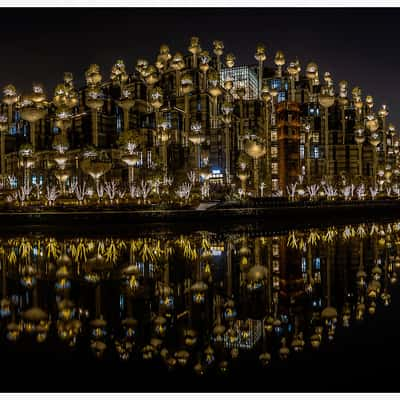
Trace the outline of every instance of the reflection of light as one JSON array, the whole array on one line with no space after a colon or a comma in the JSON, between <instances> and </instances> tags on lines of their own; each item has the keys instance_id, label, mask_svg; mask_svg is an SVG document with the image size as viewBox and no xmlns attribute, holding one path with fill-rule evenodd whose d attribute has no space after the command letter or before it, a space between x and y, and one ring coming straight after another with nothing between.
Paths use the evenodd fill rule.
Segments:
<instances>
[{"instance_id":1,"label":"reflection of light","mask_svg":"<svg viewBox=\"0 0 400 400\"><path fill-rule=\"evenodd\" d=\"M223 178L223 175L220 169L213 169L211 173L211 178L214 179L219 178Z\"/></svg>"},{"instance_id":2,"label":"reflection of light","mask_svg":"<svg viewBox=\"0 0 400 400\"><path fill-rule=\"evenodd\" d=\"M259 341L262 335L262 322L259 320L248 319L246 320L239 320L235 322L231 329L231 334L233 334L236 340L233 343L230 337L229 339L229 332L224 333L224 346L227 348L234 348L236 347L244 349L249 349L253 348L255 344ZM249 329L244 336L242 332L244 333L243 328L246 323L249 324Z\"/></svg>"},{"instance_id":3,"label":"reflection of light","mask_svg":"<svg viewBox=\"0 0 400 400\"><path fill-rule=\"evenodd\" d=\"M222 252L219 250L212 249L211 252L213 256L221 256Z\"/></svg>"}]
</instances>

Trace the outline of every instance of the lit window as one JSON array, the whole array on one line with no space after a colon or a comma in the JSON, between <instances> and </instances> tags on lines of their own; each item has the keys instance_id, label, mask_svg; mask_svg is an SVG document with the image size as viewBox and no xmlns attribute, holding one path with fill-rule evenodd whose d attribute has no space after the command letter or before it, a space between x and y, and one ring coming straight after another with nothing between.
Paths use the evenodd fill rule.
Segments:
<instances>
[{"instance_id":1,"label":"lit window","mask_svg":"<svg viewBox=\"0 0 400 400\"><path fill-rule=\"evenodd\" d=\"M116 130L119 134L121 132L122 128L121 114L118 107L116 109ZM127 129L129 127L124 127L124 129Z\"/></svg>"},{"instance_id":2,"label":"lit window","mask_svg":"<svg viewBox=\"0 0 400 400\"><path fill-rule=\"evenodd\" d=\"M17 187L18 182L16 177L14 176L10 178L10 184L12 189L18 188Z\"/></svg>"},{"instance_id":3,"label":"lit window","mask_svg":"<svg viewBox=\"0 0 400 400\"><path fill-rule=\"evenodd\" d=\"M304 148L304 144L301 144L300 147L300 159L304 159L305 153Z\"/></svg>"},{"instance_id":4,"label":"lit window","mask_svg":"<svg viewBox=\"0 0 400 400\"><path fill-rule=\"evenodd\" d=\"M279 92L278 95L278 103L282 102L286 100L286 93L284 92Z\"/></svg>"},{"instance_id":5,"label":"lit window","mask_svg":"<svg viewBox=\"0 0 400 400\"><path fill-rule=\"evenodd\" d=\"M275 163L275 162L271 164L272 172L274 174L278 174L278 163Z\"/></svg>"},{"instance_id":6,"label":"lit window","mask_svg":"<svg viewBox=\"0 0 400 400\"><path fill-rule=\"evenodd\" d=\"M280 89L281 87L281 80L279 79L273 79L271 82L271 88L274 89Z\"/></svg>"}]
</instances>

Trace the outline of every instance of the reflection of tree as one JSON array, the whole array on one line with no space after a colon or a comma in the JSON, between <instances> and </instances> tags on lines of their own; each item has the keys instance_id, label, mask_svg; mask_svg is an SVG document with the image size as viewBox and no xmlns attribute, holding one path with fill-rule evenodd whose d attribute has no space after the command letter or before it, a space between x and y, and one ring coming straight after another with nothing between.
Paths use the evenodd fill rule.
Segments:
<instances>
[{"instance_id":1,"label":"reflection of tree","mask_svg":"<svg viewBox=\"0 0 400 400\"><path fill-rule=\"evenodd\" d=\"M189 367L201 375L211 368L226 372L233 360L241 357L242 352L255 351L262 365L269 365L277 356L285 360L298 352L317 347L335 335L336 326L350 327L353 322L376 312L378 303L389 305L391 286L397 282L397 273L400 267L397 242L400 242L400 223L386 224L364 224L289 232L286 236L259 236L251 234L232 234L220 236L202 231L187 235L157 234L134 237L92 237L60 238L25 235L0 241L1 284L2 294L0 314L10 340L23 339L31 335L38 341L45 341L53 332L51 327L54 323L56 335L69 346L75 346L81 335L90 334L92 349L97 356L117 354L123 360L139 356L145 359L160 359L168 368ZM334 248L339 255L352 251L360 254L355 263L344 257L333 257ZM56 294L54 307L42 297L53 286ZM9 286L20 300L11 302Z\"/></svg>"}]
</instances>

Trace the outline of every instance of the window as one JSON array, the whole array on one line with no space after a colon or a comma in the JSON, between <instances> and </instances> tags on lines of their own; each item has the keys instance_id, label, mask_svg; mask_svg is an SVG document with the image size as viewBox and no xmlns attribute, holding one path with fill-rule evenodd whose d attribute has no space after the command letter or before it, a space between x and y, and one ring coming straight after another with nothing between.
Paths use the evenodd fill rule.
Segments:
<instances>
[{"instance_id":1,"label":"window","mask_svg":"<svg viewBox=\"0 0 400 400\"><path fill-rule=\"evenodd\" d=\"M279 79L272 79L271 82L271 88L273 89L277 89L278 91L281 87L281 80Z\"/></svg>"},{"instance_id":2,"label":"window","mask_svg":"<svg viewBox=\"0 0 400 400\"><path fill-rule=\"evenodd\" d=\"M278 148L276 147L271 147L271 157L275 158L276 157L278 156Z\"/></svg>"},{"instance_id":3,"label":"window","mask_svg":"<svg viewBox=\"0 0 400 400\"><path fill-rule=\"evenodd\" d=\"M284 92L279 92L278 95L278 103L282 102L286 100L286 93Z\"/></svg>"},{"instance_id":4,"label":"window","mask_svg":"<svg viewBox=\"0 0 400 400\"><path fill-rule=\"evenodd\" d=\"M311 107L309 110L309 115L314 116L318 116L320 115L320 111L318 107Z\"/></svg>"},{"instance_id":5,"label":"window","mask_svg":"<svg viewBox=\"0 0 400 400\"><path fill-rule=\"evenodd\" d=\"M147 166L150 168L152 165L152 154L151 150L148 150L147 153Z\"/></svg>"},{"instance_id":6,"label":"window","mask_svg":"<svg viewBox=\"0 0 400 400\"><path fill-rule=\"evenodd\" d=\"M116 108L116 130L119 134L120 133L122 129L122 125L120 109L117 106ZM125 131L126 130L130 127L124 127Z\"/></svg>"},{"instance_id":7,"label":"window","mask_svg":"<svg viewBox=\"0 0 400 400\"><path fill-rule=\"evenodd\" d=\"M10 179L10 184L12 189L13 189L17 188L17 184L18 182L16 177L14 176L13 175Z\"/></svg>"},{"instance_id":8,"label":"window","mask_svg":"<svg viewBox=\"0 0 400 400\"><path fill-rule=\"evenodd\" d=\"M319 148L318 146L314 146L313 151L313 157L314 159L318 159L320 156Z\"/></svg>"},{"instance_id":9,"label":"window","mask_svg":"<svg viewBox=\"0 0 400 400\"><path fill-rule=\"evenodd\" d=\"M247 66L238 66L240 67L228 68L223 68L220 73L220 81L223 82L225 81L227 77L231 77L233 80L233 92L235 97L238 97L235 93L237 88L241 87L245 88L245 94L244 99L248 100L251 99L256 99L258 96L258 80L255 71Z\"/></svg>"},{"instance_id":10,"label":"window","mask_svg":"<svg viewBox=\"0 0 400 400\"><path fill-rule=\"evenodd\" d=\"M305 272L307 267L307 265L306 258L304 257L302 257L301 264L301 268L302 272Z\"/></svg>"},{"instance_id":11,"label":"window","mask_svg":"<svg viewBox=\"0 0 400 400\"><path fill-rule=\"evenodd\" d=\"M273 175L274 174L278 174L278 163L274 162L272 164L271 162L271 167Z\"/></svg>"},{"instance_id":12,"label":"window","mask_svg":"<svg viewBox=\"0 0 400 400\"><path fill-rule=\"evenodd\" d=\"M304 146L304 144L301 144L300 147L300 159L304 159L305 155Z\"/></svg>"}]
</instances>

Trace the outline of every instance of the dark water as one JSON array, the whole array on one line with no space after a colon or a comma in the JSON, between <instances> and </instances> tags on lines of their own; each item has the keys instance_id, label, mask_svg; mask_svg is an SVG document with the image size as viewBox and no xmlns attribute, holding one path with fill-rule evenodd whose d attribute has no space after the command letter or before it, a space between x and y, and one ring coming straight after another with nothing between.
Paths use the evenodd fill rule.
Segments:
<instances>
[{"instance_id":1,"label":"dark water","mask_svg":"<svg viewBox=\"0 0 400 400\"><path fill-rule=\"evenodd\" d=\"M163 232L151 235L48 236L42 234L3 236L0 243L1 287L0 353L2 365L2 391L354 391L397 391L395 363L400 353L399 318L400 222L394 222L339 225L321 229L296 230L278 236L256 233L194 231L185 235Z\"/></svg>"}]
</instances>

